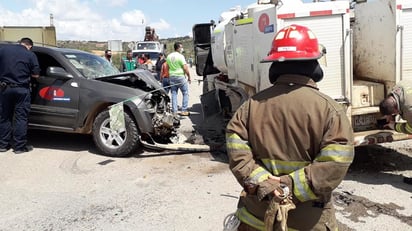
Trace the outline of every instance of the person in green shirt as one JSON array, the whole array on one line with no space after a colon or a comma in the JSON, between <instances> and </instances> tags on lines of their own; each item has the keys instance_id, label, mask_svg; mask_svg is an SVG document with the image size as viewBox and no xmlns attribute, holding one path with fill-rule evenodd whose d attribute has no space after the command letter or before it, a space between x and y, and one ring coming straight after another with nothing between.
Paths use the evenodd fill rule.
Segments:
<instances>
[{"instance_id":1,"label":"person in green shirt","mask_svg":"<svg viewBox=\"0 0 412 231\"><path fill-rule=\"evenodd\" d=\"M182 43L176 42L174 46L175 51L169 55L167 57L166 61L168 65L169 69L169 79L171 88L172 100L172 112L176 115L178 108L177 103L177 99L178 89L180 89L183 95L182 102L182 109L180 115L183 116L187 116L190 114L188 110L189 91L188 87L188 83L191 83L191 78L188 66L184 56L182 55L183 49Z\"/></svg>"},{"instance_id":2,"label":"person in green shirt","mask_svg":"<svg viewBox=\"0 0 412 231\"><path fill-rule=\"evenodd\" d=\"M136 60L134 58L133 60L133 55L132 50L127 50L126 59L123 59L122 62L121 71L123 71L123 72L135 70L137 66L136 64Z\"/></svg>"}]
</instances>

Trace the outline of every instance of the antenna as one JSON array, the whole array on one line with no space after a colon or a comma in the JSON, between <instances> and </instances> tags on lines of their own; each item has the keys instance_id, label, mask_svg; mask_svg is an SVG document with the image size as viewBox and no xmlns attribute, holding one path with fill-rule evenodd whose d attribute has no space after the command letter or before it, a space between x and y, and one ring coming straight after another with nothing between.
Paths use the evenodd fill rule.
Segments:
<instances>
[{"instance_id":1,"label":"antenna","mask_svg":"<svg viewBox=\"0 0 412 231\"><path fill-rule=\"evenodd\" d=\"M54 17L52 13L50 13L50 26L52 26L53 28L54 24Z\"/></svg>"}]
</instances>

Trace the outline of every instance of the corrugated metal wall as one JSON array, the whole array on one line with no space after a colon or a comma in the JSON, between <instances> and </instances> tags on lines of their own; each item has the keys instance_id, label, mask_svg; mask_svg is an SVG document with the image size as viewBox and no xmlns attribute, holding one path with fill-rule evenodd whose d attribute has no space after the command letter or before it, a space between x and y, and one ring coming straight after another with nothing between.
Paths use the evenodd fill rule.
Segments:
<instances>
[{"instance_id":1,"label":"corrugated metal wall","mask_svg":"<svg viewBox=\"0 0 412 231\"><path fill-rule=\"evenodd\" d=\"M319 43L325 46L327 51L325 58L320 60L321 65L323 63L322 67L324 72L324 78L318 84L320 91L336 99L344 98L345 94L345 81L344 66L349 64L344 64L344 54L343 49L344 39L343 16L338 14L337 15L333 15L313 17L306 17L286 19L282 25L285 26L293 24L297 24L306 26L314 32L318 39Z\"/></svg>"},{"instance_id":2,"label":"corrugated metal wall","mask_svg":"<svg viewBox=\"0 0 412 231\"><path fill-rule=\"evenodd\" d=\"M35 45L39 46L46 45L53 46L57 46L55 27L0 27L0 41L9 41L16 42L23 37L28 37L32 39Z\"/></svg>"},{"instance_id":3,"label":"corrugated metal wall","mask_svg":"<svg viewBox=\"0 0 412 231\"><path fill-rule=\"evenodd\" d=\"M402 43L403 47L402 56L402 79L407 79L412 80L412 9L404 9L402 13L401 22L404 28L403 29L403 39Z\"/></svg>"}]
</instances>

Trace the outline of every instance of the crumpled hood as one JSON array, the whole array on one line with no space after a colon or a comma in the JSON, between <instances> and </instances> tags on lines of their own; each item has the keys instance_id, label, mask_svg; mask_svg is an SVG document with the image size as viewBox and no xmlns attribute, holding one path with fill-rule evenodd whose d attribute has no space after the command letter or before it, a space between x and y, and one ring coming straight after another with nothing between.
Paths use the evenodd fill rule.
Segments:
<instances>
[{"instance_id":1,"label":"crumpled hood","mask_svg":"<svg viewBox=\"0 0 412 231\"><path fill-rule=\"evenodd\" d=\"M124 80L128 80L132 82L135 82L136 80L140 80L144 82L147 86L146 87L151 89L152 90L160 90L164 92L166 92L165 91L158 81L154 77L151 72L144 69L137 69L133 71L124 72L114 75L105 76L101 77L96 77L95 80L105 81L110 82L116 84L116 81L110 81L113 80L117 80L121 81Z\"/></svg>"}]
</instances>

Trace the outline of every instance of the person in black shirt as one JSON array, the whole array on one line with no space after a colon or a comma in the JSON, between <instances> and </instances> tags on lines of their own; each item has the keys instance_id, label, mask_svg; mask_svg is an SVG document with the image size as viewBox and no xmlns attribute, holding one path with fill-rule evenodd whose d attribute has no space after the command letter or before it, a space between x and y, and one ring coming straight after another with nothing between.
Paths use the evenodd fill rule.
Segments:
<instances>
[{"instance_id":1,"label":"person in black shirt","mask_svg":"<svg viewBox=\"0 0 412 231\"><path fill-rule=\"evenodd\" d=\"M12 147L16 155L34 150L32 146L27 145L27 135L28 119L30 108L30 77L39 78L40 68L36 55L30 51L33 45L33 41L29 38L22 38L18 44L11 44L5 45L0 48L0 152L6 152Z\"/></svg>"},{"instance_id":2,"label":"person in black shirt","mask_svg":"<svg viewBox=\"0 0 412 231\"><path fill-rule=\"evenodd\" d=\"M161 78L160 74L161 76L161 72L162 66L163 64L166 60L163 53L160 53L155 66L155 69L157 73L157 74L156 78L159 82Z\"/></svg>"}]
</instances>

